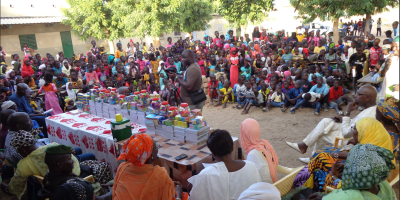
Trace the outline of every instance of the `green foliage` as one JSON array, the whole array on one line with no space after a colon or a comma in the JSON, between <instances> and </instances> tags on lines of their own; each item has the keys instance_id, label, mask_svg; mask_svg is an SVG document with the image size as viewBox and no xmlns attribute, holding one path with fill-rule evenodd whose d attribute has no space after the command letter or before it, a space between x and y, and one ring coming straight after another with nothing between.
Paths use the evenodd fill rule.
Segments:
<instances>
[{"instance_id":1,"label":"green foliage","mask_svg":"<svg viewBox=\"0 0 400 200\"><path fill-rule=\"evenodd\" d=\"M62 8L61 10L67 19L63 20L62 23L71 26L74 34L78 36L80 39L84 40L92 36L97 39L115 39L126 36L130 35L128 30L124 28L124 23L120 24L120 19L114 19L112 16L112 12L109 6L109 0L67 0L71 8Z\"/></svg>"},{"instance_id":2,"label":"green foliage","mask_svg":"<svg viewBox=\"0 0 400 200\"><path fill-rule=\"evenodd\" d=\"M178 13L182 16L178 18L179 29L182 32L190 32L204 30L208 27L209 27L208 23L212 18L211 13L212 15L213 10L212 3L208 0L181 0L180 7Z\"/></svg>"},{"instance_id":3,"label":"green foliage","mask_svg":"<svg viewBox=\"0 0 400 200\"><path fill-rule=\"evenodd\" d=\"M399 1L397 0L353 0L353 4L356 5L361 5L359 6L350 6L348 9L348 13L350 16L355 15L362 15L369 14L373 15L375 14L384 12L390 10L386 7L391 7L395 8L399 5Z\"/></svg>"},{"instance_id":4,"label":"green foliage","mask_svg":"<svg viewBox=\"0 0 400 200\"><path fill-rule=\"evenodd\" d=\"M93 35L96 39L110 39L110 40L127 37L136 36L142 38L148 36L157 37L164 33L169 33L173 31L189 32L196 31L205 30L208 23L212 18L211 14L213 11L212 1L208 0L110 0L67 0L71 8L61 10L67 18L63 23L72 27L74 33L83 40Z\"/></svg>"},{"instance_id":5,"label":"green foliage","mask_svg":"<svg viewBox=\"0 0 400 200\"><path fill-rule=\"evenodd\" d=\"M303 23L309 23L313 21L318 17L323 21L333 21L337 19L346 15L345 11L346 11L347 7L350 7L352 0L300 0L299 4L299 0L290 0L290 4L298 10L298 15L294 18L304 20Z\"/></svg>"},{"instance_id":6,"label":"green foliage","mask_svg":"<svg viewBox=\"0 0 400 200\"><path fill-rule=\"evenodd\" d=\"M247 25L248 22L253 23L257 23L262 21L268 16L268 12L272 10L274 5L273 4L273 0L220 0L219 14L229 21L232 22L235 27L239 27L241 25Z\"/></svg>"}]
</instances>

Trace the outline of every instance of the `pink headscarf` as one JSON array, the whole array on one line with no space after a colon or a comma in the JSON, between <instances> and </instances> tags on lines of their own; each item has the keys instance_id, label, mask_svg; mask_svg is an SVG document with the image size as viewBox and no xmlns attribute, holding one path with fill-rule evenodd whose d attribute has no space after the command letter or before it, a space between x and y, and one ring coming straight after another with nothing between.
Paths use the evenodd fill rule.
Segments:
<instances>
[{"instance_id":1,"label":"pink headscarf","mask_svg":"<svg viewBox=\"0 0 400 200\"><path fill-rule=\"evenodd\" d=\"M246 155L250 153L253 149L255 149L259 151L262 151L265 156L269 166L270 172L271 177L274 183L278 181L276 167L277 164L278 166L278 157L275 152L272 146L268 141L264 139L260 139L260 127L257 121L253 119L249 118L245 120L244 120L241 125L241 135L240 133L242 147L243 147L246 152Z\"/></svg>"},{"instance_id":2,"label":"pink headscarf","mask_svg":"<svg viewBox=\"0 0 400 200\"><path fill-rule=\"evenodd\" d=\"M291 76L291 72L288 70L289 71L285 71L284 74L284 80L285 78L285 81L287 76Z\"/></svg>"}]
</instances>

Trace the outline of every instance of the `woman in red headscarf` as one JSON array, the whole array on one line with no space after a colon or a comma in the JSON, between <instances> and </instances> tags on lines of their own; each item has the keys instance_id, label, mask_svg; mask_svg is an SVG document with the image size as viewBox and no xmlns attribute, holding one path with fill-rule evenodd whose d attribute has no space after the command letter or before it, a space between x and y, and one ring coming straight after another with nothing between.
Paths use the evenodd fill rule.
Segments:
<instances>
[{"instance_id":1,"label":"woman in red headscarf","mask_svg":"<svg viewBox=\"0 0 400 200\"><path fill-rule=\"evenodd\" d=\"M239 56L236 48L234 47L230 49L230 62L229 60L230 66L230 77L231 87L234 88L234 85L238 83L239 71Z\"/></svg>"},{"instance_id":2,"label":"woman in red headscarf","mask_svg":"<svg viewBox=\"0 0 400 200\"><path fill-rule=\"evenodd\" d=\"M114 200L138 199L139 200L153 199L164 200L170 200L174 199L175 191L175 186L164 167L159 167L158 165L154 165L154 161L156 160L158 152L158 148L155 141L153 141L151 137L145 134L133 134L128 140L124 142L123 150L120 156L117 160L125 160L127 161L119 165L117 173L114 180L114 184L112 194ZM182 192L177 196L181 199Z\"/></svg>"},{"instance_id":3,"label":"woman in red headscarf","mask_svg":"<svg viewBox=\"0 0 400 200\"><path fill-rule=\"evenodd\" d=\"M255 44L254 46L253 57L255 58L257 54L261 54L261 49L259 44Z\"/></svg>"},{"instance_id":4,"label":"woman in red headscarf","mask_svg":"<svg viewBox=\"0 0 400 200\"><path fill-rule=\"evenodd\" d=\"M21 70L21 73L26 73L30 75L28 76L32 76L34 73L34 71L31 65L30 66L30 62L29 58L25 58L23 61L23 66Z\"/></svg>"}]
</instances>

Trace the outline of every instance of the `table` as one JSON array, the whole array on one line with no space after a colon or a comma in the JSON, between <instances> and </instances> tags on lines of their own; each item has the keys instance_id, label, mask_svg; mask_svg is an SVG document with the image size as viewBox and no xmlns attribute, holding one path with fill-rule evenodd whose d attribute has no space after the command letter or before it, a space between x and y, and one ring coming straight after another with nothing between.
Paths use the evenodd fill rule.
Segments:
<instances>
[{"instance_id":1,"label":"table","mask_svg":"<svg viewBox=\"0 0 400 200\"><path fill-rule=\"evenodd\" d=\"M82 153L93 153L96 157L97 160L107 162L114 174L116 173L118 167L116 159L117 157L114 143L111 131L111 124L110 126L111 119L98 117L87 113L82 113L74 114L70 112L47 117L46 120L49 141L74 147L78 147L82 149ZM132 124L132 133L138 133L147 130L143 125Z\"/></svg>"},{"instance_id":2,"label":"table","mask_svg":"<svg viewBox=\"0 0 400 200\"><path fill-rule=\"evenodd\" d=\"M50 141L74 147L80 147L83 153L93 153L97 160L108 163L115 176L118 166L117 158L118 154L117 150L122 149L124 140L117 142L117 149L113 140L110 123L112 119L99 117L90 114L82 113L75 114L71 112L47 117L46 119L47 129ZM168 139L158 135L146 133L150 136L161 145L158 156L160 158L156 164L165 167L171 178L181 182L185 189L188 184L187 179L199 173L204 168L203 163L212 163L214 160L207 145L199 146ZM234 150L232 154L232 159L243 159L243 155L238 137L232 137L234 144ZM145 133L147 127L136 124L132 124L132 134L137 133ZM176 162L175 157L184 153L189 157Z\"/></svg>"},{"instance_id":3,"label":"table","mask_svg":"<svg viewBox=\"0 0 400 200\"><path fill-rule=\"evenodd\" d=\"M170 178L176 181L180 181L185 189L188 185L187 179L194 175L198 174L204 168L203 163L213 163L215 159L212 156L210 151L206 145L200 146L168 139L158 135L150 134L146 133L154 139L157 143L161 145L158 153L159 161L158 165L165 167L170 176ZM237 137L232 137L234 144L234 150L232 153L232 159L243 159L241 147L240 143ZM182 154L186 154L188 157L179 161L176 161L175 158ZM118 145L118 149L121 149L124 141L121 141L117 143Z\"/></svg>"}]
</instances>

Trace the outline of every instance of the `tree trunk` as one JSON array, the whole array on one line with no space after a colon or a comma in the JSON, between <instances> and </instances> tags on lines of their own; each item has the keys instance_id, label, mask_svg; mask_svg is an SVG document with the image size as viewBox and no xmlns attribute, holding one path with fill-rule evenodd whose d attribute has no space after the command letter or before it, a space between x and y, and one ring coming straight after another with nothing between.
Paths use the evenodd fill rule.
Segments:
<instances>
[{"instance_id":1,"label":"tree trunk","mask_svg":"<svg viewBox=\"0 0 400 200\"><path fill-rule=\"evenodd\" d=\"M333 31L333 37L334 35L333 42L336 44L338 44L339 38L340 38L339 33L339 20L337 17L335 20L334 18Z\"/></svg>"},{"instance_id":2,"label":"tree trunk","mask_svg":"<svg viewBox=\"0 0 400 200\"><path fill-rule=\"evenodd\" d=\"M241 36L243 36L244 37L246 33L246 30L247 26L241 25L240 24L241 32Z\"/></svg>"},{"instance_id":3,"label":"tree trunk","mask_svg":"<svg viewBox=\"0 0 400 200\"><path fill-rule=\"evenodd\" d=\"M110 51L109 50L110 54L114 54L115 52L114 45L112 40L108 40L109 47Z\"/></svg>"},{"instance_id":4,"label":"tree trunk","mask_svg":"<svg viewBox=\"0 0 400 200\"><path fill-rule=\"evenodd\" d=\"M159 37L155 37L153 40L153 44L156 49L161 50L159 48L161 45L160 38Z\"/></svg>"},{"instance_id":5,"label":"tree trunk","mask_svg":"<svg viewBox=\"0 0 400 200\"><path fill-rule=\"evenodd\" d=\"M366 14L366 20L365 25L364 36L365 34L368 38L370 32L371 32L370 28L369 24L370 26L371 14Z\"/></svg>"}]
</instances>

